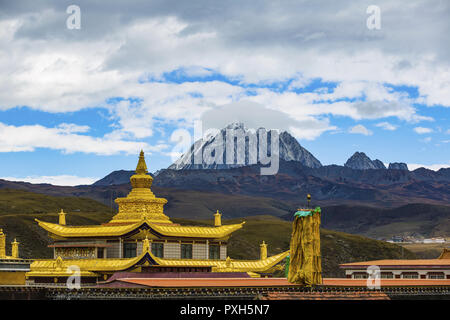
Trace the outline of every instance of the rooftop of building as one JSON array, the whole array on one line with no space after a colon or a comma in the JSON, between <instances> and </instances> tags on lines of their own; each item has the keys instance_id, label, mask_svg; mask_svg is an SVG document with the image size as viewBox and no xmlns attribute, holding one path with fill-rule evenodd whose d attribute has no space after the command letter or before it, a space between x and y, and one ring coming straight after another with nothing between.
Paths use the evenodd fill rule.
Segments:
<instances>
[{"instance_id":1,"label":"rooftop of building","mask_svg":"<svg viewBox=\"0 0 450 320\"><path fill-rule=\"evenodd\" d=\"M359 268L371 266L373 265L383 267L437 267L441 267L450 268L450 249L443 249L442 253L438 258L434 259L395 259L377 260L357 262L353 262L341 264L340 267L345 269L348 268L357 267Z\"/></svg>"},{"instance_id":2,"label":"rooftop of building","mask_svg":"<svg viewBox=\"0 0 450 320\"><path fill-rule=\"evenodd\" d=\"M227 277L217 278L175 278L171 277L165 278L146 278L142 277L130 278L125 277L123 278L118 277L114 280L118 286L126 286L131 287L135 286L142 287L168 287L172 288L181 287L236 287L304 287L301 285L293 284L288 282L286 278L253 278L249 277L239 278L236 277L232 278ZM380 279L380 287L390 287L443 286L450 286L450 279ZM367 279L328 278L324 278L321 286L340 287L367 287Z\"/></svg>"}]
</instances>

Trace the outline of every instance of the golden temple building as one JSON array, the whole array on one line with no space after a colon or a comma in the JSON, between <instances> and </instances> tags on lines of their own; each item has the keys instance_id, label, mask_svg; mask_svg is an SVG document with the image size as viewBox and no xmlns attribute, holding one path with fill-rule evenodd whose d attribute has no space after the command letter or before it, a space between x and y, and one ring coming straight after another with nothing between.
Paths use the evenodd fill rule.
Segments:
<instances>
[{"instance_id":1,"label":"golden temple building","mask_svg":"<svg viewBox=\"0 0 450 320\"><path fill-rule=\"evenodd\" d=\"M153 179L148 173L143 151L141 151L135 174L130 179L133 190L124 198L115 199L118 206L118 212L108 223L92 226L66 226L66 214L61 210L58 223L53 223L36 220L40 227L46 230L53 241L54 259L46 259L34 260L27 275L27 283L65 283L68 278L74 274L74 268L78 270L83 283L94 283L107 280L116 272L165 273L170 272L179 272L246 273L251 276L256 277L269 274L280 268L279 264L288 255L288 251L267 258L267 245L263 242L260 247L261 255L259 260L240 260L230 259L227 254L227 244L233 232L242 228L245 222L237 224L223 225L219 211L214 214L214 226L183 226L172 222L164 212L165 199L156 197L151 190Z\"/></svg>"}]
</instances>

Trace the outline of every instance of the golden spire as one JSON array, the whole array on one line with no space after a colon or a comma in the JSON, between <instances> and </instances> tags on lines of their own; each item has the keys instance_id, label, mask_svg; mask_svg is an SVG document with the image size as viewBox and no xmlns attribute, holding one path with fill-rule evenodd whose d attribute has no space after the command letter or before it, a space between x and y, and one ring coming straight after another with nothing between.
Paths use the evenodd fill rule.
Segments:
<instances>
[{"instance_id":1,"label":"golden spire","mask_svg":"<svg viewBox=\"0 0 450 320\"><path fill-rule=\"evenodd\" d=\"M148 189L146 192L147 196L151 194L153 197L153 195L150 190L150 188L152 184L153 179L151 175L147 174L148 172L144 154L143 150L141 150L137 166L135 171L136 173L130 179L131 184L133 189L137 188L142 189L142 188L147 189Z\"/></svg>"},{"instance_id":2,"label":"golden spire","mask_svg":"<svg viewBox=\"0 0 450 320\"><path fill-rule=\"evenodd\" d=\"M136 173L140 175L144 175L144 174L148 173L147 167L146 165L145 158L143 150L141 150L138 163L136 169Z\"/></svg>"},{"instance_id":3,"label":"golden spire","mask_svg":"<svg viewBox=\"0 0 450 320\"><path fill-rule=\"evenodd\" d=\"M59 214L59 224L62 225L66 225L66 214L63 210L62 208Z\"/></svg>"},{"instance_id":4,"label":"golden spire","mask_svg":"<svg viewBox=\"0 0 450 320\"><path fill-rule=\"evenodd\" d=\"M172 223L168 217L163 213L163 205L167 203L166 199L156 197L151 190L153 179L151 175L147 173L147 168L143 151L141 150L138 163L136 169L136 173L130 177L130 180L132 188L131 192L124 198L118 198L114 200L118 204L119 212L113 218L112 222L133 222L144 221L153 222Z\"/></svg>"},{"instance_id":5,"label":"golden spire","mask_svg":"<svg viewBox=\"0 0 450 320\"><path fill-rule=\"evenodd\" d=\"M6 257L6 235L4 234L2 229L0 229L0 259Z\"/></svg>"},{"instance_id":6,"label":"golden spire","mask_svg":"<svg viewBox=\"0 0 450 320\"><path fill-rule=\"evenodd\" d=\"M19 241L18 243L16 239L13 240L15 241L11 243L12 245L12 257L15 258L19 258Z\"/></svg>"},{"instance_id":7,"label":"golden spire","mask_svg":"<svg viewBox=\"0 0 450 320\"><path fill-rule=\"evenodd\" d=\"M221 226L221 213L220 215L219 211L218 209L214 215L215 221L215 226L217 227Z\"/></svg>"},{"instance_id":8,"label":"golden spire","mask_svg":"<svg viewBox=\"0 0 450 320\"><path fill-rule=\"evenodd\" d=\"M268 259L267 258L267 243L266 245L264 241L263 241L261 245L260 243L260 260Z\"/></svg>"}]
</instances>

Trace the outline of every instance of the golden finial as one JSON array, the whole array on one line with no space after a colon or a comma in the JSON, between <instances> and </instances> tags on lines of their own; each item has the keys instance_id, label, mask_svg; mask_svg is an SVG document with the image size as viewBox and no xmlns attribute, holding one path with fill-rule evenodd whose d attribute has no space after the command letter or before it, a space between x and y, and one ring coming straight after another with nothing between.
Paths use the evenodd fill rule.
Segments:
<instances>
[{"instance_id":1,"label":"golden finial","mask_svg":"<svg viewBox=\"0 0 450 320\"><path fill-rule=\"evenodd\" d=\"M19 242L17 242L16 237L12 243L11 242L12 246L12 257L15 258L19 258Z\"/></svg>"},{"instance_id":2,"label":"golden finial","mask_svg":"<svg viewBox=\"0 0 450 320\"><path fill-rule=\"evenodd\" d=\"M138 163L136 169L136 173L142 175L147 173L148 172L145 160L145 158L143 150L141 150Z\"/></svg>"},{"instance_id":3,"label":"golden finial","mask_svg":"<svg viewBox=\"0 0 450 320\"><path fill-rule=\"evenodd\" d=\"M2 229L0 229L0 258L2 258L6 257L6 235L4 234Z\"/></svg>"},{"instance_id":4,"label":"golden finial","mask_svg":"<svg viewBox=\"0 0 450 320\"><path fill-rule=\"evenodd\" d=\"M311 195L309 194L307 194L307 199L308 207L310 207Z\"/></svg>"},{"instance_id":5,"label":"golden finial","mask_svg":"<svg viewBox=\"0 0 450 320\"><path fill-rule=\"evenodd\" d=\"M59 224L62 225L66 225L66 214L63 210L62 208L59 214Z\"/></svg>"},{"instance_id":6,"label":"golden finial","mask_svg":"<svg viewBox=\"0 0 450 320\"><path fill-rule=\"evenodd\" d=\"M56 260L55 261L55 269L60 270L62 269L63 265L63 258L62 260L61 256L58 256Z\"/></svg>"},{"instance_id":7,"label":"golden finial","mask_svg":"<svg viewBox=\"0 0 450 320\"><path fill-rule=\"evenodd\" d=\"M143 253L148 252L150 252L150 243L148 237L146 236L147 237L143 240L143 244L142 251Z\"/></svg>"},{"instance_id":8,"label":"golden finial","mask_svg":"<svg viewBox=\"0 0 450 320\"><path fill-rule=\"evenodd\" d=\"M267 245L264 240L261 245L260 243L260 259L262 260L267 259Z\"/></svg>"},{"instance_id":9,"label":"golden finial","mask_svg":"<svg viewBox=\"0 0 450 320\"><path fill-rule=\"evenodd\" d=\"M221 226L221 213L220 215L219 211L218 209L214 215L214 221L215 221L214 225L217 227Z\"/></svg>"}]
</instances>

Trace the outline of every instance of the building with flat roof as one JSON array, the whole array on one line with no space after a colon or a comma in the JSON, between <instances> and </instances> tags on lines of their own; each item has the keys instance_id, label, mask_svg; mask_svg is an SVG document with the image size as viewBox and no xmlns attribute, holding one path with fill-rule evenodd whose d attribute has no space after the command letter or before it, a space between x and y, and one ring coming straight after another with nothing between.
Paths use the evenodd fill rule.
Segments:
<instances>
[{"instance_id":1,"label":"building with flat roof","mask_svg":"<svg viewBox=\"0 0 450 320\"><path fill-rule=\"evenodd\" d=\"M368 274L367 269L371 266L377 266L380 268L381 278L384 279L450 279L450 249L444 249L440 256L436 259L403 260L379 260L360 262L356 262L341 264L340 266L345 272L346 278L357 279L363 279L368 278Z\"/></svg>"}]
</instances>

